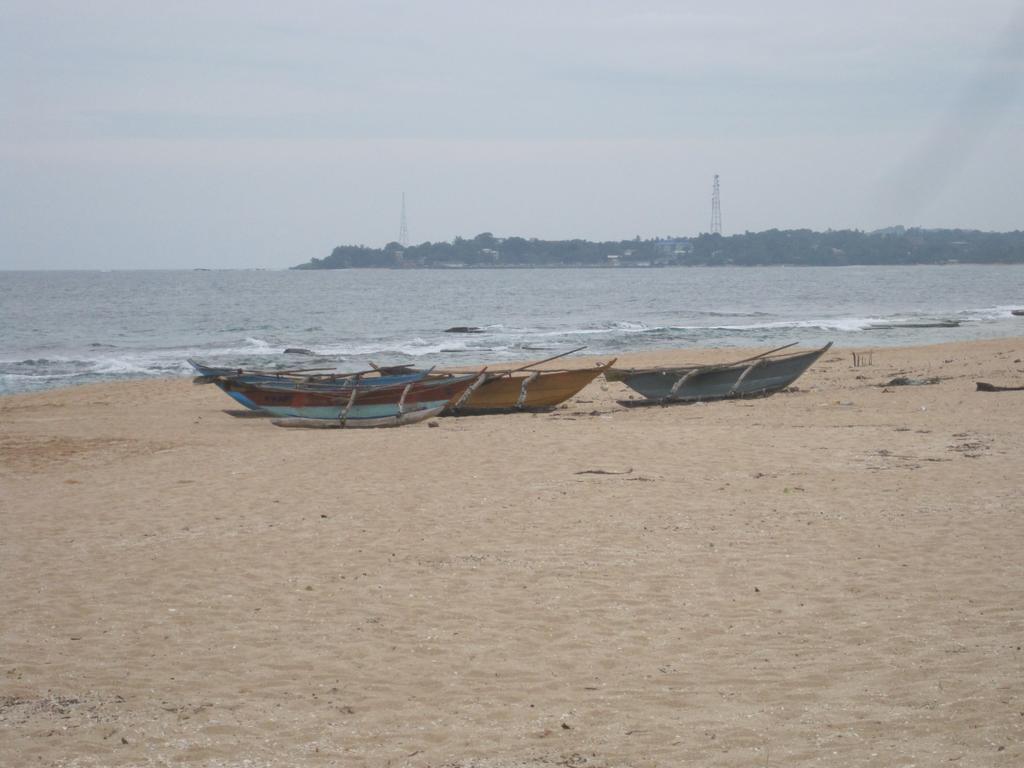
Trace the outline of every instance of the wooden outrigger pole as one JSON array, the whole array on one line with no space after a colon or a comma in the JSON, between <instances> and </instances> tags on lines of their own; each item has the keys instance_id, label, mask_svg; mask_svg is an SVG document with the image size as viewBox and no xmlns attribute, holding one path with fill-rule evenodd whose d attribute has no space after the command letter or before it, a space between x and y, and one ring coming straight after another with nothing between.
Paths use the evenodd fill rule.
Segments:
<instances>
[{"instance_id":1,"label":"wooden outrigger pole","mask_svg":"<svg viewBox=\"0 0 1024 768\"><path fill-rule=\"evenodd\" d=\"M499 375L510 375L513 373L524 371L569 355L587 348L586 345L579 347L545 359L522 366L518 368L503 372Z\"/></svg>"},{"instance_id":2,"label":"wooden outrigger pole","mask_svg":"<svg viewBox=\"0 0 1024 768\"><path fill-rule=\"evenodd\" d=\"M481 370L480 374L466 390L462 394L454 404L450 406L452 411L457 411L472 395L478 388L488 380L486 367Z\"/></svg>"}]
</instances>

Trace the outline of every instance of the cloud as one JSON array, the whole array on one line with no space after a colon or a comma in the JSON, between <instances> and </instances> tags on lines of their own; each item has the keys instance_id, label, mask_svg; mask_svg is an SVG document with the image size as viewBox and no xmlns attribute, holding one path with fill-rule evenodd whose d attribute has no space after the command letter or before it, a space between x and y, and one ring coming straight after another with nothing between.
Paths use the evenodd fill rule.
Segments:
<instances>
[{"instance_id":1,"label":"cloud","mask_svg":"<svg viewBox=\"0 0 1024 768\"><path fill-rule=\"evenodd\" d=\"M0 197L7 220L0 230L0 259L61 260L66 265L288 264L327 252L338 242L382 243L394 238L401 190L408 191L413 238L438 239L485 230L520 235L605 237L694 232L706 227L710 175L721 172L726 231L789 226L870 228L925 214L935 224L1008 228L1020 218L1013 204L984 183L1022 170L1018 52L992 49L991 41L1006 31L1016 4L1007 0L837 4L737 0L727 6L672 2L430 2L178 3L155 6L124 1L83 4L10 2L0 42ZM919 189L946 190L929 202Z\"/></svg>"}]
</instances>

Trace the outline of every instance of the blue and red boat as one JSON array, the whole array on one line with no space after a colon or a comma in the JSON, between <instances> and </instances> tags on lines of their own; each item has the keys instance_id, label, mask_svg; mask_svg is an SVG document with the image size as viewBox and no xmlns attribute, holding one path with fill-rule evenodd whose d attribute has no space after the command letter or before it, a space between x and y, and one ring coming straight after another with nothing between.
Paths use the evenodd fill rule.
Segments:
<instances>
[{"instance_id":1,"label":"blue and red boat","mask_svg":"<svg viewBox=\"0 0 1024 768\"><path fill-rule=\"evenodd\" d=\"M281 426L326 426L325 421L340 427L370 427L393 426L416 422L440 414L451 401L460 398L472 385L481 383L485 373L481 372L460 375L433 375L428 377L426 372L393 377L379 377L370 384L366 380L345 384L338 382L323 384L256 382L245 381L243 377L224 377L216 379L217 385L237 401L251 408L282 418ZM322 422L316 425L305 422Z\"/></svg>"},{"instance_id":2,"label":"blue and red boat","mask_svg":"<svg viewBox=\"0 0 1024 768\"><path fill-rule=\"evenodd\" d=\"M431 369L420 371L404 371L400 373L390 374L376 369L350 373L344 373L335 371L327 372L323 369L285 370L253 370L208 366L190 358L188 362L198 374L193 381L197 384L214 384L245 408L257 412L264 411L246 393L244 385L264 386L279 389L305 388L310 390L333 392L358 387L365 388L402 385L432 377Z\"/></svg>"}]
</instances>

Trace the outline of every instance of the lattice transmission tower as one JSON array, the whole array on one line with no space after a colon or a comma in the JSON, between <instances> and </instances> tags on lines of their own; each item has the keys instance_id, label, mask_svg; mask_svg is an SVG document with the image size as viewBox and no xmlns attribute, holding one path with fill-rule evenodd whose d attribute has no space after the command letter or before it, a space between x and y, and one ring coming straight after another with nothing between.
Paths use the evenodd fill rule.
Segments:
<instances>
[{"instance_id":1,"label":"lattice transmission tower","mask_svg":"<svg viewBox=\"0 0 1024 768\"><path fill-rule=\"evenodd\" d=\"M408 230L406 214L406 209L405 194L403 191L402 196L400 227L399 231L398 242L405 248L408 244Z\"/></svg>"},{"instance_id":2,"label":"lattice transmission tower","mask_svg":"<svg viewBox=\"0 0 1024 768\"><path fill-rule=\"evenodd\" d=\"M715 174L713 182L711 225L710 230L711 234L721 234L722 229L719 182L719 175Z\"/></svg>"}]
</instances>

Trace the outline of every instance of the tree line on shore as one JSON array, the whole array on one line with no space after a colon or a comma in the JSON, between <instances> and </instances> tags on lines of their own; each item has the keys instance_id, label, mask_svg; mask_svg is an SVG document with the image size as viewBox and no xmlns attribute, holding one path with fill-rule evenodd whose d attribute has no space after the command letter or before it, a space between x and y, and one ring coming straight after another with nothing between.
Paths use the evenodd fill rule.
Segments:
<instances>
[{"instance_id":1,"label":"tree line on shore","mask_svg":"<svg viewBox=\"0 0 1024 768\"><path fill-rule=\"evenodd\" d=\"M446 268L666 266L758 266L769 265L824 266L971 263L1024 263L1024 231L1000 233L955 229L927 229L894 227L872 232L853 230L771 230L732 235L702 234L695 237L675 237L596 242L580 239L556 241L517 237L500 238L486 232L469 239L457 237L451 242L430 242L404 246L394 241L381 248L351 245L337 246L328 257L299 265L294 269L391 268Z\"/></svg>"}]
</instances>

